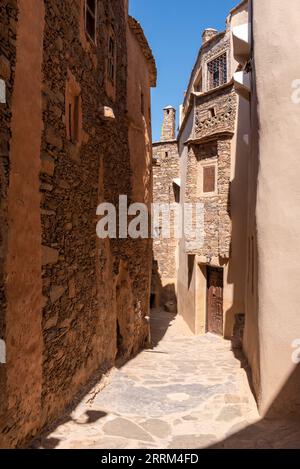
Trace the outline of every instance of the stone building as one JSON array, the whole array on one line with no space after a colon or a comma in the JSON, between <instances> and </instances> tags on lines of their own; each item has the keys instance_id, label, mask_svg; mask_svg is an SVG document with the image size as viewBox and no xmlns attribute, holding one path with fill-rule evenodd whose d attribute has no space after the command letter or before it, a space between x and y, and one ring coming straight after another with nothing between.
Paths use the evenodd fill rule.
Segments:
<instances>
[{"instance_id":1,"label":"stone building","mask_svg":"<svg viewBox=\"0 0 300 469\"><path fill-rule=\"evenodd\" d=\"M172 106L168 106L164 110L163 122L161 140L153 143L153 202L156 204L165 204L170 205L179 203L180 190L179 169L179 161L178 148L176 136L176 111ZM163 238L162 233L162 224L159 219L158 226L154 226L156 231L153 243L153 249L154 269L152 283L153 306L158 305L163 305L169 302L176 303L176 282L177 270L176 265L177 241L174 231L170 231L170 238ZM174 212L170 212L171 224L174 219Z\"/></svg>"},{"instance_id":2,"label":"stone building","mask_svg":"<svg viewBox=\"0 0 300 469\"><path fill-rule=\"evenodd\" d=\"M199 334L213 332L226 337L236 336L240 341L245 312L245 278L244 265L246 261L246 228L248 147L245 135L248 130L248 115L244 113L245 99L238 96L234 88L233 74L240 66L233 56L232 37L232 14L227 19L225 31L219 32L213 29L203 31L201 47L191 75L181 112L178 140L180 163L180 200L182 205L186 203L202 204L203 212L203 236L196 242L185 236L179 242L177 282L178 310L194 333ZM245 2L239 6L236 16L242 18L245 13Z\"/></svg>"},{"instance_id":3,"label":"stone building","mask_svg":"<svg viewBox=\"0 0 300 469\"><path fill-rule=\"evenodd\" d=\"M124 360L135 354L148 340L148 320L152 248L150 240L98 239L96 235L97 207L103 201L117 204L120 193L128 196L128 203L139 202L151 203L151 182L152 161L150 107L150 87L156 84L156 65L140 24L128 15L127 0L89 0L2 0L0 7L0 299L0 330L1 350L0 379L0 447L14 447L33 437L39 429L57 417L96 370L110 368L117 359Z\"/></svg>"}]
</instances>

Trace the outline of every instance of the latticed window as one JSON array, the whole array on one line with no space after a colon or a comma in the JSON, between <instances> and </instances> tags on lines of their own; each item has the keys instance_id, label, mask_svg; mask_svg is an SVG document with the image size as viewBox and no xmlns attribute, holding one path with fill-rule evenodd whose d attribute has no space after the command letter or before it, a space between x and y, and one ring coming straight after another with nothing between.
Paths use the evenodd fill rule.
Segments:
<instances>
[{"instance_id":1,"label":"latticed window","mask_svg":"<svg viewBox=\"0 0 300 469\"><path fill-rule=\"evenodd\" d=\"M86 0L85 5L85 23L86 31L89 37L95 42L96 40L96 24L97 8L97 4L96 0Z\"/></svg>"},{"instance_id":2,"label":"latticed window","mask_svg":"<svg viewBox=\"0 0 300 469\"><path fill-rule=\"evenodd\" d=\"M227 55L228 54L224 53L208 63L207 65L208 69L208 90L213 89L226 83L227 83Z\"/></svg>"}]
</instances>

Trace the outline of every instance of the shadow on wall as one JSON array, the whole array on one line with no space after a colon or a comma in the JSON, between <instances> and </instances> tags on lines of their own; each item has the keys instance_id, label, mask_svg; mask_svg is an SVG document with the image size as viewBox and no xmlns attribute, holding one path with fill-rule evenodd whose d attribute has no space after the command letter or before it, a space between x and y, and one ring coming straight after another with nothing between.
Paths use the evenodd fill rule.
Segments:
<instances>
[{"instance_id":1,"label":"shadow on wall","mask_svg":"<svg viewBox=\"0 0 300 469\"><path fill-rule=\"evenodd\" d=\"M107 415L107 413L100 410L89 410L77 418L75 412L77 406L83 401L88 402L89 398L93 398L94 394L92 392L97 384L98 386L98 392L101 392L101 382L108 370L100 370L93 378L81 391L67 408L63 417L54 422L40 433L38 437L31 442L28 448L37 449L41 447L41 442L45 449L56 449L61 442L60 438L55 438L48 436L58 427L69 422L74 422L78 425L88 425L96 422ZM152 350L163 338L176 316L176 311L175 313L164 311L159 308L151 309L150 318L151 344L149 348L150 353L161 353ZM119 370L127 363L144 350L138 350L140 351L126 360L117 360L116 366Z\"/></svg>"},{"instance_id":2,"label":"shadow on wall","mask_svg":"<svg viewBox=\"0 0 300 469\"><path fill-rule=\"evenodd\" d=\"M150 298L150 308L164 308L168 312L177 314L177 298L175 286L175 281L164 286L163 285L160 273L158 267L158 261L154 260L153 259L152 268L151 295Z\"/></svg>"},{"instance_id":3,"label":"shadow on wall","mask_svg":"<svg viewBox=\"0 0 300 469\"><path fill-rule=\"evenodd\" d=\"M69 422L74 422L78 425L82 426L89 425L96 422L107 415L107 413L99 410L88 410L78 419L73 413L82 400L87 397L90 393L106 374L108 370L104 369L99 369L98 371L88 383L87 385L83 387L73 400L66 408L64 413L61 418L58 419L53 422L46 428L41 431L38 436L31 441L26 448L31 449L37 449L41 448L41 441L43 444L42 449L54 449L59 445L61 441L59 438L47 437L49 435L58 427Z\"/></svg>"},{"instance_id":4,"label":"shadow on wall","mask_svg":"<svg viewBox=\"0 0 300 469\"><path fill-rule=\"evenodd\" d=\"M240 97L239 101L237 125L237 136L235 154L235 171L230 186L229 202L227 210L230 216L232 225L231 230L231 240L230 259L228 269L227 283L232 286L233 290L232 295L232 306L225 313L225 325L224 332L225 338L231 338L237 334L241 340L242 331L237 328L243 329L245 313L245 307L247 258L247 217L248 195L247 188L249 156L249 148L247 141L250 123L249 120L249 103Z\"/></svg>"},{"instance_id":5,"label":"shadow on wall","mask_svg":"<svg viewBox=\"0 0 300 469\"><path fill-rule=\"evenodd\" d=\"M260 348L258 322L258 262L256 224L256 208L259 160L259 121L257 113L258 105L254 88L252 96L251 115L249 108L249 103L240 96L238 112L237 142L235 158L236 162L234 176L230 186L230 198L231 204L228 208L232 222L231 245L231 258L228 270L227 282L233 286L233 300L232 307L225 312L225 337L233 340L234 346L238 344L244 350L251 368L251 377L253 385L254 394L258 400L260 396ZM253 87L257 81L253 80Z\"/></svg>"},{"instance_id":6,"label":"shadow on wall","mask_svg":"<svg viewBox=\"0 0 300 469\"><path fill-rule=\"evenodd\" d=\"M254 424L248 426L240 430L233 431L226 439L210 447L210 449L250 448L254 448L296 449L300 449L300 424L299 417L300 411L299 406L292 409L290 413L284 415L284 420L282 417L282 409L284 409L284 403L288 402L290 396L297 392L300 396L300 365L298 365L292 373L266 413L265 417Z\"/></svg>"}]
</instances>

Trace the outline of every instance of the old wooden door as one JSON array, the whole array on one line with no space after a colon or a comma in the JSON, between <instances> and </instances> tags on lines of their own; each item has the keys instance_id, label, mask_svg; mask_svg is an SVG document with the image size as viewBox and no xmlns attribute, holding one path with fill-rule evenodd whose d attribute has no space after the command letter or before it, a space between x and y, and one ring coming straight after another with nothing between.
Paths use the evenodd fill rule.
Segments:
<instances>
[{"instance_id":1,"label":"old wooden door","mask_svg":"<svg viewBox=\"0 0 300 469\"><path fill-rule=\"evenodd\" d=\"M220 335L223 335L223 269L210 267L207 267L207 331Z\"/></svg>"}]
</instances>

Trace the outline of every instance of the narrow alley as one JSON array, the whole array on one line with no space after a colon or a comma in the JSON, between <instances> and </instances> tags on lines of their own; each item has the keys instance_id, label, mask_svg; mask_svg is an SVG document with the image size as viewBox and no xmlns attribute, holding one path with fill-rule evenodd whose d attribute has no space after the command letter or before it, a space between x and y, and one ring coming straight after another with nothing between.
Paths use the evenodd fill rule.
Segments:
<instances>
[{"instance_id":1,"label":"narrow alley","mask_svg":"<svg viewBox=\"0 0 300 469\"><path fill-rule=\"evenodd\" d=\"M79 449L114 449L165 448L173 449L220 448L254 448L299 447L300 431L292 427L291 423L260 421L255 402L248 383L246 371L241 367L241 361L235 357L231 349L231 343L211 334L199 337L192 336L180 318L176 318L171 314L161 310L153 310L151 322L153 349L145 350L120 369L114 368L110 374L96 384L93 388L75 407L71 413L63 417L58 424L33 443L34 448Z\"/></svg>"},{"instance_id":2,"label":"narrow alley","mask_svg":"<svg viewBox=\"0 0 300 469\"><path fill-rule=\"evenodd\" d=\"M52 449L98 449L73 453L76 467L91 457L104 464L101 455L132 451L173 456L203 449L300 449L300 184L300 71L300 0L258 0L174 0L0 0L0 460L4 467L2 450L21 450L22 467L31 450L40 459L61 458L72 453Z\"/></svg>"}]
</instances>

